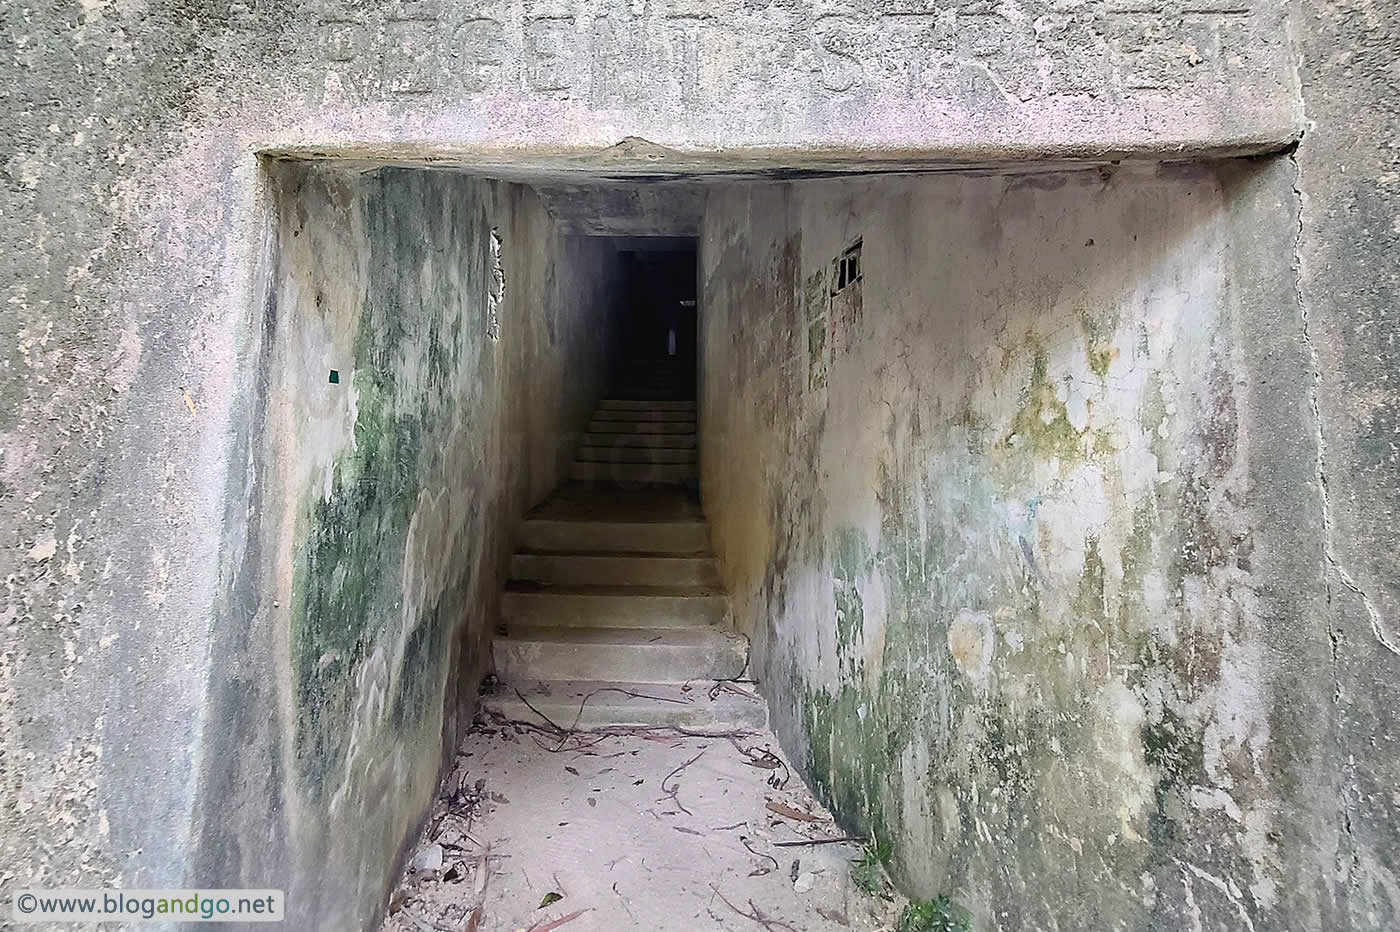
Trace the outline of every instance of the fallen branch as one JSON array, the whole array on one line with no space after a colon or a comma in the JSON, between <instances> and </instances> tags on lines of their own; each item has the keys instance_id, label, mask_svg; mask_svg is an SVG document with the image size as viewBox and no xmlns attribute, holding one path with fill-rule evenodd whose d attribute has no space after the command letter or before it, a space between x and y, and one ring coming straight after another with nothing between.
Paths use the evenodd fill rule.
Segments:
<instances>
[{"instance_id":1,"label":"fallen branch","mask_svg":"<svg viewBox=\"0 0 1400 932\"><path fill-rule=\"evenodd\" d=\"M740 754L744 756L747 765L772 771L766 783L776 789L784 789L790 779L791 772L785 762L768 748L746 748L736 739L731 739L731 743ZM779 769L783 770L783 775L780 779L775 772Z\"/></svg>"},{"instance_id":2,"label":"fallen branch","mask_svg":"<svg viewBox=\"0 0 1400 932\"><path fill-rule=\"evenodd\" d=\"M555 752L566 750L575 751L592 747L608 737L653 737L665 734L705 740L731 739L752 737L755 733L752 729L701 730L672 725L608 726L583 729L565 729L550 720L527 702L526 702L548 725L522 720L510 720L507 724L528 730L535 734L544 734L556 739L563 739L555 749L539 744L543 749ZM577 747L565 747L569 739L579 742ZM596 739L587 743L580 741L580 735Z\"/></svg>"},{"instance_id":3,"label":"fallen branch","mask_svg":"<svg viewBox=\"0 0 1400 932\"><path fill-rule=\"evenodd\" d=\"M585 700L600 692L617 692L635 698L679 704L692 704L692 700L650 695L618 687L601 687L589 693Z\"/></svg>"},{"instance_id":4,"label":"fallen branch","mask_svg":"<svg viewBox=\"0 0 1400 932\"><path fill-rule=\"evenodd\" d=\"M514 691L518 698L532 711L539 716L546 722L557 732L565 731L556 723L526 699L519 689L515 687Z\"/></svg>"},{"instance_id":5,"label":"fallen branch","mask_svg":"<svg viewBox=\"0 0 1400 932\"><path fill-rule=\"evenodd\" d=\"M736 683L745 680L749 666L751 651L751 639L746 635L739 632L735 632L738 636L743 637L746 643L746 650L744 666L737 676L722 678L716 681L709 691L709 700L714 701L726 683Z\"/></svg>"},{"instance_id":6,"label":"fallen branch","mask_svg":"<svg viewBox=\"0 0 1400 932\"><path fill-rule=\"evenodd\" d=\"M668 791L666 782L700 759L704 752L703 748L699 754L682 764L663 778L660 785L664 795L658 798L658 802L663 799L671 799L679 809L689 815L694 815L679 800L677 795L680 787L679 781Z\"/></svg>"},{"instance_id":7,"label":"fallen branch","mask_svg":"<svg viewBox=\"0 0 1400 932\"><path fill-rule=\"evenodd\" d=\"M866 839L859 836L841 836L837 837L781 842L773 842L775 847L796 847L853 842L864 843Z\"/></svg>"},{"instance_id":8,"label":"fallen branch","mask_svg":"<svg viewBox=\"0 0 1400 932\"><path fill-rule=\"evenodd\" d=\"M738 915L751 920L757 923L770 932L775 928L785 929L789 932L799 932L794 927L780 920L770 918L761 912L756 906L751 899L748 901L751 912L744 912L727 899L713 884L712 889L719 898L723 902Z\"/></svg>"},{"instance_id":9,"label":"fallen branch","mask_svg":"<svg viewBox=\"0 0 1400 932\"><path fill-rule=\"evenodd\" d=\"M740 836L741 843L750 853L758 857L765 858L773 862L773 866L772 870L780 870L780 863L772 855L754 850L751 845L747 836Z\"/></svg>"}]
</instances>

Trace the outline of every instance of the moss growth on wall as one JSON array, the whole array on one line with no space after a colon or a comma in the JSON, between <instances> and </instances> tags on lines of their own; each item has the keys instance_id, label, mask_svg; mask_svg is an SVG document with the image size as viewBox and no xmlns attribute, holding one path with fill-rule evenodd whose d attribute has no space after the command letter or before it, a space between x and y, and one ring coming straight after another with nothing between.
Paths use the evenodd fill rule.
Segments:
<instances>
[{"instance_id":1,"label":"moss growth on wall","mask_svg":"<svg viewBox=\"0 0 1400 932\"><path fill-rule=\"evenodd\" d=\"M1008 448L1027 442L1035 456L1042 458L1056 457L1064 462L1077 462L1084 457L1084 442L1082 434L1070 422L1066 406L1057 396L1054 384L1048 377L1049 357L1042 346L1034 345L1030 384L1025 393L1025 401L1017 412L1001 443Z\"/></svg>"},{"instance_id":2,"label":"moss growth on wall","mask_svg":"<svg viewBox=\"0 0 1400 932\"><path fill-rule=\"evenodd\" d=\"M417 415L394 415L388 408L393 384L371 365L358 365L353 376L358 402L353 451L335 467L330 496L311 505L299 536L303 542L294 585L291 640L296 712L296 758L301 782L316 796L324 790L327 777L344 759L343 735L351 713L356 674L386 622L399 616L398 593L403 547L418 492L422 426ZM378 354L366 340L364 362Z\"/></svg>"},{"instance_id":3,"label":"moss growth on wall","mask_svg":"<svg viewBox=\"0 0 1400 932\"><path fill-rule=\"evenodd\" d=\"M378 646L400 656L388 722L400 734L415 730L424 720L440 715L449 633L461 618L461 573L447 575L447 587L405 620L404 565L411 523L424 486L441 484L442 447L450 425L437 416L451 400L462 353L463 305L459 287L449 279L420 276L417 263L432 264L424 254L424 236L442 253L459 256L474 243L470 226L454 226L455 210L421 211L420 199L428 196L412 176L388 171L370 180L362 194L370 232L370 273L353 340L353 372L340 375L354 387L353 442L333 467L329 494L307 502L297 528L298 560L294 579L291 639L298 775L308 794L323 796L344 761L362 665ZM401 653L383 642L405 622L408 634ZM426 219L428 231L401 221L410 211Z\"/></svg>"},{"instance_id":4,"label":"moss growth on wall","mask_svg":"<svg viewBox=\"0 0 1400 932\"><path fill-rule=\"evenodd\" d=\"M863 533L853 528L841 528L836 531L833 561L835 626L838 661L844 671L854 673L861 663L858 653L864 637L864 607L858 586L869 579L873 566L873 559Z\"/></svg>"}]
</instances>

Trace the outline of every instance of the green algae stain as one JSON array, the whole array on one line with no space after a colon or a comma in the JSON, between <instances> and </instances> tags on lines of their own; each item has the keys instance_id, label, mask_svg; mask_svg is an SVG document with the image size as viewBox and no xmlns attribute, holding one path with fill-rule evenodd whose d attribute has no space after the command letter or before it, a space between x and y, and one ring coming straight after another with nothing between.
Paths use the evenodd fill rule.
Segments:
<instances>
[{"instance_id":1,"label":"green algae stain","mask_svg":"<svg viewBox=\"0 0 1400 932\"><path fill-rule=\"evenodd\" d=\"M1086 353L1091 371L1101 379L1106 378L1112 363L1119 355L1119 349L1112 342L1113 330L1111 326L1097 320L1087 312L1082 312L1080 316L1080 325L1086 341Z\"/></svg>"},{"instance_id":2,"label":"green algae stain","mask_svg":"<svg viewBox=\"0 0 1400 932\"><path fill-rule=\"evenodd\" d=\"M968 454L979 455L985 451L985 436L991 425L989 419L973 410L970 397L963 396L957 409L949 420L951 426L961 428L965 431Z\"/></svg>"},{"instance_id":3,"label":"green algae stain","mask_svg":"<svg viewBox=\"0 0 1400 932\"><path fill-rule=\"evenodd\" d=\"M364 663L408 621L409 631L398 670L382 672L398 689L384 715L397 734L405 734L426 726L439 709L432 697L442 689L450 631L462 613L459 582L418 609L417 617L404 619L403 573L410 528L421 491L439 467L443 418L439 417L461 364L462 308L419 278L401 259L423 253L422 231L392 221L404 205L381 184L369 191L370 274L353 341L353 369L341 378L354 384L353 442L333 467L328 490L306 489L296 527L290 641L296 770L309 798L324 798L344 764Z\"/></svg>"},{"instance_id":4,"label":"green algae stain","mask_svg":"<svg viewBox=\"0 0 1400 932\"><path fill-rule=\"evenodd\" d=\"M898 767L898 755L903 745L888 738L893 722L889 695L871 694L850 681L844 682L834 696L822 690L802 688L799 703L808 740L807 776L815 794L836 813L842 824L879 842L899 837L900 814L891 804L885 791Z\"/></svg>"},{"instance_id":5,"label":"green algae stain","mask_svg":"<svg viewBox=\"0 0 1400 932\"><path fill-rule=\"evenodd\" d=\"M1104 619L1106 611L1106 602L1105 565L1100 554L1098 537L1092 536L1086 539L1086 551L1075 608L1082 614L1095 619Z\"/></svg>"},{"instance_id":6,"label":"green algae stain","mask_svg":"<svg viewBox=\"0 0 1400 932\"><path fill-rule=\"evenodd\" d=\"M331 495L314 503L304 521L301 554L294 582L291 641L296 711L296 755L301 778L316 793L324 788L326 777L337 769L344 756L343 730L353 711L355 677L388 618L397 618L401 556L418 490L417 469L422 431L418 417L393 415L388 409L388 388L365 367L357 366L355 374L358 407L353 452L334 467Z\"/></svg>"},{"instance_id":7,"label":"green algae stain","mask_svg":"<svg viewBox=\"0 0 1400 932\"><path fill-rule=\"evenodd\" d=\"M1082 434L1071 424L1065 404L1060 400L1048 375L1048 356L1043 347L1036 346L1034 351L1031 381L1025 393L1025 402L1017 412L1002 442L1004 447L1013 448L1027 442L1035 456L1045 458L1056 458L1066 463L1081 461L1084 457L1085 446Z\"/></svg>"},{"instance_id":8,"label":"green algae stain","mask_svg":"<svg viewBox=\"0 0 1400 932\"><path fill-rule=\"evenodd\" d=\"M1049 374L1049 360L1046 349L1032 336L1026 342L1033 352L1030 384L1021 391L1022 402L1001 442L1002 449L1019 449L1027 446L1036 458L1057 460L1066 465L1115 455L1120 447L1112 430L1103 428L1079 430L1071 423L1065 403L1060 400ZM1107 373L1108 365L1119 353L1113 346L1097 351L1091 339L1089 354L1091 368L1102 378Z\"/></svg>"},{"instance_id":9,"label":"green algae stain","mask_svg":"<svg viewBox=\"0 0 1400 932\"><path fill-rule=\"evenodd\" d=\"M839 528L835 534L835 550L833 567L837 656L844 670L853 672L859 664L858 651L864 636L864 604L857 585L869 579L874 567L873 558L863 533L855 528Z\"/></svg>"},{"instance_id":10,"label":"green algae stain","mask_svg":"<svg viewBox=\"0 0 1400 932\"><path fill-rule=\"evenodd\" d=\"M1122 575L1118 604L1118 613L1121 623L1130 630L1140 629L1145 611L1143 607L1143 589L1149 569L1153 564L1154 513L1150 500L1137 505L1134 510L1132 530L1127 536L1119 551L1119 557Z\"/></svg>"}]
</instances>

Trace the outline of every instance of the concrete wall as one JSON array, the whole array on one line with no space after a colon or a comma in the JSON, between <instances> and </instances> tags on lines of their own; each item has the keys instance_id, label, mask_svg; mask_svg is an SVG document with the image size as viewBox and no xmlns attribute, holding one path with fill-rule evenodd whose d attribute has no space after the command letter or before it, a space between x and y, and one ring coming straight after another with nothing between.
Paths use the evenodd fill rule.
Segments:
<instances>
[{"instance_id":1,"label":"concrete wall","mask_svg":"<svg viewBox=\"0 0 1400 932\"><path fill-rule=\"evenodd\" d=\"M950 894L974 910L978 929L1319 928L1330 816L1316 798L1332 767L1324 759L1328 643L1321 624L1321 519L1306 347L1289 270L1296 227L1292 166L1286 161L1035 175L836 181L738 187L710 196L702 240L702 496L738 623L753 637L755 663L783 742L849 827L892 842L898 876L917 895ZM856 239L862 239L862 279L833 296L833 263Z\"/></svg>"},{"instance_id":2,"label":"concrete wall","mask_svg":"<svg viewBox=\"0 0 1400 932\"><path fill-rule=\"evenodd\" d=\"M383 5L182 0L56 0L0 7L7 114L0 202L6 260L0 273L0 719L0 884L166 886L187 875L195 843L201 763L232 739L208 686L225 674L215 640L246 553L248 466L261 410L266 310L258 265L276 234L256 153L275 149L414 162L460 160L516 173L581 170L609 174L895 166L928 161L1279 149L1303 129L1296 70L1277 3L1053 4L1039 0L929 8L905 4L469 4L415 1ZM1377 13L1308 3L1310 91L1341 148L1357 125L1342 106L1388 93L1386 81L1356 90L1314 20L1361 31ZM1307 235L1319 271L1330 242L1383 243L1384 213L1325 227L1326 197L1347 183L1321 180ZM1383 682L1387 668L1358 655L1359 684ZM1387 307L1383 290L1348 296L1348 309ZM1354 481L1359 515L1374 484L1364 471ZM1359 646L1372 628L1370 613L1356 614ZM1374 158L1360 176L1387 177ZM1364 56L1366 75L1385 68Z\"/></svg>"},{"instance_id":3,"label":"concrete wall","mask_svg":"<svg viewBox=\"0 0 1400 932\"><path fill-rule=\"evenodd\" d=\"M1318 789L1334 815L1336 830L1326 848L1325 886L1332 899L1327 928L1358 929L1400 928L1400 728L1395 710L1400 709L1400 339L1400 287L1395 258L1400 245L1400 113L1396 109L1393 72L1400 32L1400 5L1304 2L1294 5L1305 103L1312 130L1296 155L1302 201L1298 241L1299 303L1308 323L1320 455L1315 465L1325 496L1325 536L1319 539L1327 566L1326 599L1314 623L1327 631L1331 648L1328 664L1317 672L1332 699L1318 727L1324 732L1328 756L1338 763L1334 781Z\"/></svg>"},{"instance_id":4,"label":"concrete wall","mask_svg":"<svg viewBox=\"0 0 1400 932\"><path fill-rule=\"evenodd\" d=\"M271 287L257 351L246 363L257 371L246 450L227 518L229 593L214 623L213 663L194 807L197 828L187 873L170 881L287 887L290 920L298 929L364 928L384 902L401 847L416 829L438 781L440 763L469 719L488 656L497 600L517 520L554 485L601 387L616 257L607 241L564 239L528 189L451 174L390 170L360 174L273 165L278 217L266 263Z\"/></svg>"}]
</instances>

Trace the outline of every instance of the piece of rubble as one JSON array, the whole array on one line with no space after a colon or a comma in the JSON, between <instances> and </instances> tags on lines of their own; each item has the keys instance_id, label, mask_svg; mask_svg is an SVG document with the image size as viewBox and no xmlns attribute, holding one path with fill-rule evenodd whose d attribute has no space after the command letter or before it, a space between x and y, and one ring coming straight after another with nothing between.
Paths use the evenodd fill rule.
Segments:
<instances>
[{"instance_id":1,"label":"piece of rubble","mask_svg":"<svg viewBox=\"0 0 1400 932\"><path fill-rule=\"evenodd\" d=\"M441 844L433 844L417 852L412 861L412 869L417 872L428 871L436 871L441 869L444 863L444 850Z\"/></svg>"}]
</instances>

